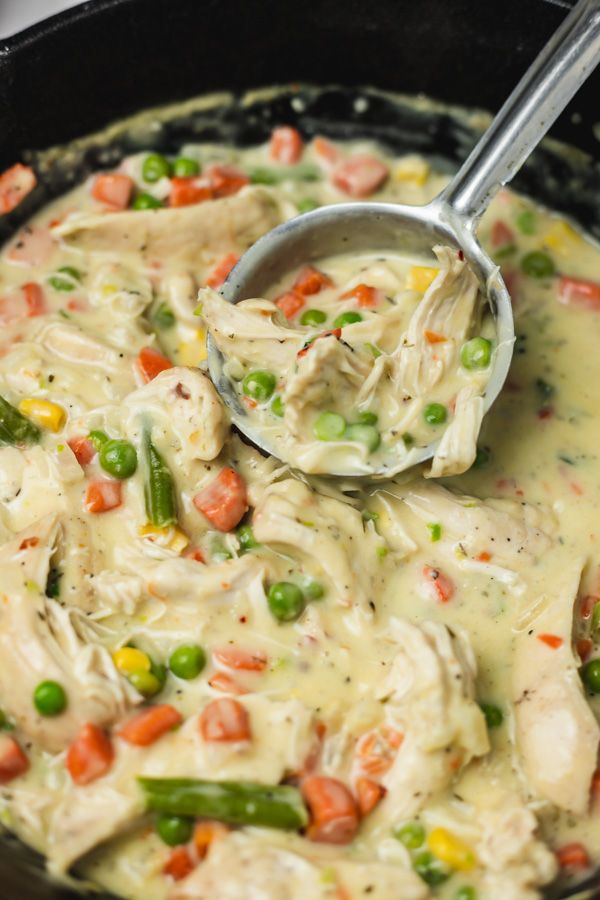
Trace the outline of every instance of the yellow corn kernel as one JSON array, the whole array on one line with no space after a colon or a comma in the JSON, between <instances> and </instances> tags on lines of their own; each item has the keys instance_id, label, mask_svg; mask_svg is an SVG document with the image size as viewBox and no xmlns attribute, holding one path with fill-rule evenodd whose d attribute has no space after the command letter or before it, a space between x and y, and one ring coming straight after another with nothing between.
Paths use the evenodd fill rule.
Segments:
<instances>
[{"instance_id":1,"label":"yellow corn kernel","mask_svg":"<svg viewBox=\"0 0 600 900\"><path fill-rule=\"evenodd\" d=\"M206 337L206 331L201 328L196 330L195 337L190 341L179 344L178 362L182 365L191 366L196 366L207 358Z\"/></svg>"},{"instance_id":2,"label":"yellow corn kernel","mask_svg":"<svg viewBox=\"0 0 600 900\"><path fill-rule=\"evenodd\" d=\"M149 672L151 668L151 662L149 657L145 653L138 649L131 647L123 647L113 652L112 657L115 666L120 673L127 676L139 671Z\"/></svg>"},{"instance_id":3,"label":"yellow corn kernel","mask_svg":"<svg viewBox=\"0 0 600 900\"><path fill-rule=\"evenodd\" d=\"M66 417L65 410L60 406L50 401L33 398L25 398L19 402L18 408L21 413L34 421L39 426L55 433L59 431L65 423Z\"/></svg>"},{"instance_id":4,"label":"yellow corn kernel","mask_svg":"<svg viewBox=\"0 0 600 900\"><path fill-rule=\"evenodd\" d=\"M101 292L103 296L110 296L118 291L118 287L116 285L109 283L105 283L101 288Z\"/></svg>"},{"instance_id":5,"label":"yellow corn kernel","mask_svg":"<svg viewBox=\"0 0 600 900\"><path fill-rule=\"evenodd\" d=\"M553 223L545 234L543 240L544 244L549 248L560 254L569 254L573 249L574 244L581 242L582 238L574 228L569 223L564 220L558 220Z\"/></svg>"},{"instance_id":6,"label":"yellow corn kernel","mask_svg":"<svg viewBox=\"0 0 600 900\"><path fill-rule=\"evenodd\" d=\"M414 266L409 271L406 284L407 289L425 293L439 273L439 269L434 267Z\"/></svg>"},{"instance_id":7,"label":"yellow corn kernel","mask_svg":"<svg viewBox=\"0 0 600 900\"><path fill-rule=\"evenodd\" d=\"M477 861L475 853L471 847L443 827L437 827L430 832L427 838L428 845L432 853L441 861L453 869L461 871L468 871L474 868Z\"/></svg>"},{"instance_id":8,"label":"yellow corn kernel","mask_svg":"<svg viewBox=\"0 0 600 900\"><path fill-rule=\"evenodd\" d=\"M180 553L189 545L190 539L182 530L175 526L162 527L158 527L151 524L142 525L138 530L140 535L158 543L159 545Z\"/></svg>"},{"instance_id":9,"label":"yellow corn kernel","mask_svg":"<svg viewBox=\"0 0 600 900\"><path fill-rule=\"evenodd\" d=\"M422 186L426 181L430 173L430 167L428 163L420 157L416 155L409 155L402 158L398 163L393 172L393 178L398 181L403 182L411 182L418 186Z\"/></svg>"}]
</instances>

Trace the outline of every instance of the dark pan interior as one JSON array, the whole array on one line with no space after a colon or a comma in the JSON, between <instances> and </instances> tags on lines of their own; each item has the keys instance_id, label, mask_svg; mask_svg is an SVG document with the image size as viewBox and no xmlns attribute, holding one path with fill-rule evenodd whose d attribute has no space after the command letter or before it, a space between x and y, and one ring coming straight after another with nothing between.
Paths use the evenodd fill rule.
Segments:
<instances>
[{"instance_id":1,"label":"dark pan interior","mask_svg":"<svg viewBox=\"0 0 600 900\"><path fill-rule=\"evenodd\" d=\"M174 151L184 140L221 141L247 145L265 140L275 123L298 123L305 135L322 133L334 138L373 136L394 152L421 151L450 172L465 156L478 134L466 118L440 106L422 107L358 85L369 84L407 94L424 93L444 102L494 110L568 10L569 3L549 0L506 0L500 5L472 0L382 0L370 5L354 0L331 0L293 5L277 0L96 0L45 22L0 45L0 170L18 159L29 159L42 174L41 185L16 212L0 221L1 242L34 210L98 167L113 165L125 153L147 146ZM597 119L600 74L596 72L551 133L585 152L567 152L546 143L518 176L516 188L572 216L600 239L600 169L593 127ZM40 857L8 834L0 839L0 900L64 900L81 896L49 882ZM214 108L166 117L150 142L127 124L112 133L69 148L68 159L43 152L144 108L220 89L232 90L231 101ZM249 87L292 82L340 86L321 88L298 86L249 102L240 93ZM591 882L585 897L600 897L600 880ZM358 97L369 100L364 108L355 106ZM549 896L568 896L571 892L555 890ZM109 895L93 893L100 900Z\"/></svg>"}]
</instances>

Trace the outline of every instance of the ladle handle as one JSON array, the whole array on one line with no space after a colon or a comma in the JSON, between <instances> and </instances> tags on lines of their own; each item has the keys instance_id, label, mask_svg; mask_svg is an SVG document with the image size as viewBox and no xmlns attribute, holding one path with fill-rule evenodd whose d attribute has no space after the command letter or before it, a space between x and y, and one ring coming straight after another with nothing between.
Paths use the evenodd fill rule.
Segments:
<instances>
[{"instance_id":1,"label":"ladle handle","mask_svg":"<svg viewBox=\"0 0 600 900\"><path fill-rule=\"evenodd\" d=\"M579 0L508 98L483 136L439 199L449 205L465 222L472 230L499 188L511 180L580 87L600 61L600 0Z\"/></svg>"}]
</instances>

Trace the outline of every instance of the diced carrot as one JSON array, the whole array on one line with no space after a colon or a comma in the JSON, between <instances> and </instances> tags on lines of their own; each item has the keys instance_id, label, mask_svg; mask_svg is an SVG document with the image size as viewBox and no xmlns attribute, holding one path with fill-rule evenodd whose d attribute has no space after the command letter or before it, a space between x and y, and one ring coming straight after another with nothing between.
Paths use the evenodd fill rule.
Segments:
<instances>
[{"instance_id":1,"label":"diced carrot","mask_svg":"<svg viewBox=\"0 0 600 900\"><path fill-rule=\"evenodd\" d=\"M593 647L593 643L591 639L587 638L580 638L576 643L576 649L579 656L582 662L585 662L591 654Z\"/></svg>"},{"instance_id":2,"label":"diced carrot","mask_svg":"<svg viewBox=\"0 0 600 900\"><path fill-rule=\"evenodd\" d=\"M358 741L356 748L357 761L362 771L369 775L380 776L386 773L391 767L403 740L403 734L387 725L381 727L368 732Z\"/></svg>"},{"instance_id":3,"label":"diced carrot","mask_svg":"<svg viewBox=\"0 0 600 900\"><path fill-rule=\"evenodd\" d=\"M97 175L93 183L91 193L94 198L110 209L116 211L126 209L129 205L134 188L134 183L132 178L124 174L115 173L111 174L103 174Z\"/></svg>"},{"instance_id":4,"label":"diced carrot","mask_svg":"<svg viewBox=\"0 0 600 900\"><path fill-rule=\"evenodd\" d=\"M229 645L217 649L213 652L213 656L216 661L227 667L235 670L252 671L264 671L268 661L266 656L262 653L258 651L254 652L247 651L234 645Z\"/></svg>"},{"instance_id":5,"label":"diced carrot","mask_svg":"<svg viewBox=\"0 0 600 900\"><path fill-rule=\"evenodd\" d=\"M13 737L6 734L0 734L0 784L5 784L25 773L29 768L29 761L27 757L19 744Z\"/></svg>"},{"instance_id":6,"label":"diced carrot","mask_svg":"<svg viewBox=\"0 0 600 900\"><path fill-rule=\"evenodd\" d=\"M170 360L153 347L145 347L140 350L137 359L138 368L145 382L149 382L162 372L173 367Z\"/></svg>"},{"instance_id":7,"label":"diced carrot","mask_svg":"<svg viewBox=\"0 0 600 900\"><path fill-rule=\"evenodd\" d=\"M199 724L200 732L204 740L208 742L237 742L249 740L251 736L250 720L246 708L238 701L229 697L212 700L203 710L199 718Z\"/></svg>"},{"instance_id":8,"label":"diced carrot","mask_svg":"<svg viewBox=\"0 0 600 900\"><path fill-rule=\"evenodd\" d=\"M304 265L296 277L293 286L293 291L306 297L318 293L324 288L334 287L334 283L327 275L314 267L310 265Z\"/></svg>"},{"instance_id":9,"label":"diced carrot","mask_svg":"<svg viewBox=\"0 0 600 900\"><path fill-rule=\"evenodd\" d=\"M585 620L589 619L592 615L595 607L598 602L600 602L600 597L593 595L586 595L582 600L580 606L580 615Z\"/></svg>"},{"instance_id":10,"label":"diced carrot","mask_svg":"<svg viewBox=\"0 0 600 900\"><path fill-rule=\"evenodd\" d=\"M56 246L56 243L48 227L41 225L25 225L17 234L11 243L7 253L8 260L26 266L35 267L44 265L49 259Z\"/></svg>"},{"instance_id":11,"label":"diced carrot","mask_svg":"<svg viewBox=\"0 0 600 900\"><path fill-rule=\"evenodd\" d=\"M491 553L487 551L483 551L476 556L476 560L482 562L489 562L491 559Z\"/></svg>"},{"instance_id":12,"label":"diced carrot","mask_svg":"<svg viewBox=\"0 0 600 900\"><path fill-rule=\"evenodd\" d=\"M364 283L360 283L340 296L340 299L356 299L358 306L362 308L368 308L376 306L382 293L381 291Z\"/></svg>"},{"instance_id":13,"label":"diced carrot","mask_svg":"<svg viewBox=\"0 0 600 900\"><path fill-rule=\"evenodd\" d=\"M431 586L436 599L443 603L449 602L452 598L455 592L455 588L453 583L449 577L445 575L442 571L436 568L427 565L423 567L423 574Z\"/></svg>"},{"instance_id":14,"label":"diced carrot","mask_svg":"<svg viewBox=\"0 0 600 900\"><path fill-rule=\"evenodd\" d=\"M70 448L73 452L76 458L78 463L82 466L88 465L92 460L96 453L95 447L87 437L82 436L72 438L67 442Z\"/></svg>"},{"instance_id":15,"label":"diced carrot","mask_svg":"<svg viewBox=\"0 0 600 900\"><path fill-rule=\"evenodd\" d=\"M162 870L165 875L170 876L173 880L178 881L183 879L189 875L195 868L195 864L190 854L188 848L184 845L175 847L171 850Z\"/></svg>"},{"instance_id":16,"label":"diced carrot","mask_svg":"<svg viewBox=\"0 0 600 900\"><path fill-rule=\"evenodd\" d=\"M208 681L209 684L213 689L240 696L248 693L249 692L232 677L226 673L218 671L211 676Z\"/></svg>"},{"instance_id":17,"label":"diced carrot","mask_svg":"<svg viewBox=\"0 0 600 900\"><path fill-rule=\"evenodd\" d=\"M28 317L35 317L45 312L44 295L41 287L38 283L32 282L28 282L21 286L27 310Z\"/></svg>"},{"instance_id":18,"label":"diced carrot","mask_svg":"<svg viewBox=\"0 0 600 900\"><path fill-rule=\"evenodd\" d=\"M343 159L343 154L339 148L332 142L321 136L315 136L313 143L313 148L316 158L325 170L330 170Z\"/></svg>"},{"instance_id":19,"label":"diced carrot","mask_svg":"<svg viewBox=\"0 0 600 900\"><path fill-rule=\"evenodd\" d=\"M536 635L537 639L551 648L556 649L563 645L563 639L556 635L547 633L544 633Z\"/></svg>"},{"instance_id":20,"label":"diced carrot","mask_svg":"<svg viewBox=\"0 0 600 900\"><path fill-rule=\"evenodd\" d=\"M356 788L358 805L361 815L364 816L371 812L385 795L386 791L385 787L370 779L365 777L359 777L356 782Z\"/></svg>"},{"instance_id":21,"label":"diced carrot","mask_svg":"<svg viewBox=\"0 0 600 900\"><path fill-rule=\"evenodd\" d=\"M206 279L206 285L214 289L219 288L224 282L233 268L239 260L240 256L234 253L229 253L221 259Z\"/></svg>"},{"instance_id":22,"label":"diced carrot","mask_svg":"<svg viewBox=\"0 0 600 900\"><path fill-rule=\"evenodd\" d=\"M85 506L88 512L93 513L104 513L120 506L122 502L122 486L120 481L112 480L97 480L89 483L86 490L85 501Z\"/></svg>"},{"instance_id":23,"label":"diced carrot","mask_svg":"<svg viewBox=\"0 0 600 900\"><path fill-rule=\"evenodd\" d=\"M201 860L205 858L212 844L217 840L226 836L230 830L226 825L221 822L212 820L205 820L197 823L194 829L193 838L193 842L199 858Z\"/></svg>"},{"instance_id":24,"label":"diced carrot","mask_svg":"<svg viewBox=\"0 0 600 900\"><path fill-rule=\"evenodd\" d=\"M492 226L490 238L490 243L493 248L498 248L513 243L515 240L515 235L511 228L501 220L496 220Z\"/></svg>"},{"instance_id":25,"label":"diced carrot","mask_svg":"<svg viewBox=\"0 0 600 900\"><path fill-rule=\"evenodd\" d=\"M203 176L188 176L184 177L173 177L171 180L171 187L169 195L169 207L181 207L195 204L209 200L213 198L213 190L209 181Z\"/></svg>"},{"instance_id":26,"label":"diced carrot","mask_svg":"<svg viewBox=\"0 0 600 900\"><path fill-rule=\"evenodd\" d=\"M589 855L584 845L579 842L573 842L556 849L555 854L557 860L560 867L564 869L586 869L591 865Z\"/></svg>"},{"instance_id":27,"label":"diced carrot","mask_svg":"<svg viewBox=\"0 0 600 900\"><path fill-rule=\"evenodd\" d=\"M346 844L351 842L355 835L359 824L359 812L352 794L344 784L338 780L327 776L310 775L301 782L301 792L310 810L311 820L307 830L307 837L314 841L336 844Z\"/></svg>"},{"instance_id":28,"label":"diced carrot","mask_svg":"<svg viewBox=\"0 0 600 900\"><path fill-rule=\"evenodd\" d=\"M357 154L340 163L333 171L331 176L333 184L340 190L353 197L364 197L370 195L386 181L389 175L389 167L378 158L365 154Z\"/></svg>"},{"instance_id":29,"label":"diced carrot","mask_svg":"<svg viewBox=\"0 0 600 900\"><path fill-rule=\"evenodd\" d=\"M288 319L292 318L305 306L305 297L295 291L288 291L279 296L275 301L275 303Z\"/></svg>"},{"instance_id":30,"label":"diced carrot","mask_svg":"<svg viewBox=\"0 0 600 900\"><path fill-rule=\"evenodd\" d=\"M236 193L250 182L249 177L235 166L214 164L206 167L204 174L210 182L213 198L217 199L229 196Z\"/></svg>"},{"instance_id":31,"label":"diced carrot","mask_svg":"<svg viewBox=\"0 0 600 900\"><path fill-rule=\"evenodd\" d=\"M311 342L306 345L297 353L297 357L301 358L307 354L314 344L316 340L330 336L334 336L338 341L341 337L342 333L342 328L336 328L331 330L325 331L315 337Z\"/></svg>"},{"instance_id":32,"label":"diced carrot","mask_svg":"<svg viewBox=\"0 0 600 900\"><path fill-rule=\"evenodd\" d=\"M216 478L193 497L193 502L196 507L211 523L214 527L223 532L228 532L237 525L248 508L246 485L244 480L233 468L225 467Z\"/></svg>"},{"instance_id":33,"label":"diced carrot","mask_svg":"<svg viewBox=\"0 0 600 900\"><path fill-rule=\"evenodd\" d=\"M271 136L269 151L271 158L282 164L290 165L298 162L302 155L303 151L303 141L301 136L296 128L289 126L281 126L274 129Z\"/></svg>"},{"instance_id":34,"label":"diced carrot","mask_svg":"<svg viewBox=\"0 0 600 900\"><path fill-rule=\"evenodd\" d=\"M30 317L38 316L45 312L43 292L39 284L31 282L9 291L4 297L0 298L0 324L7 324Z\"/></svg>"},{"instance_id":35,"label":"diced carrot","mask_svg":"<svg viewBox=\"0 0 600 900\"><path fill-rule=\"evenodd\" d=\"M28 549L33 548L39 545L40 541L39 537L32 536L22 540L19 546L19 550L24 550Z\"/></svg>"},{"instance_id":36,"label":"diced carrot","mask_svg":"<svg viewBox=\"0 0 600 900\"><path fill-rule=\"evenodd\" d=\"M203 553L201 549L196 547L190 547L184 551L182 555L184 558L191 559L197 562L202 563L207 563Z\"/></svg>"},{"instance_id":37,"label":"diced carrot","mask_svg":"<svg viewBox=\"0 0 600 900\"><path fill-rule=\"evenodd\" d=\"M96 725L92 723L86 723L82 728L77 736L68 748L66 758L66 766L74 783L78 785L85 785L103 776L110 770L114 757L114 750L110 738Z\"/></svg>"},{"instance_id":38,"label":"diced carrot","mask_svg":"<svg viewBox=\"0 0 600 900\"><path fill-rule=\"evenodd\" d=\"M6 214L16 208L22 201L34 188L37 182L36 176L32 168L19 163L17 163L7 170L0 174L0 214Z\"/></svg>"},{"instance_id":39,"label":"diced carrot","mask_svg":"<svg viewBox=\"0 0 600 900\"><path fill-rule=\"evenodd\" d=\"M429 330L425 330L424 333L425 338L429 344L435 344L445 342L447 341L447 338L443 335Z\"/></svg>"},{"instance_id":40,"label":"diced carrot","mask_svg":"<svg viewBox=\"0 0 600 900\"><path fill-rule=\"evenodd\" d=\"M147 746L152 744L165 734L172 730L182 722L182 716L179 711L169 704L157 704L149 707L141 711L126 723L118 732L119 736L131 744L138 746Z\"/></svg>"},{"instance_id":41,"label":"diced carrot","mask_svg":"<svg viewBox=\"0 0 600 900\"><path fill-rule=\"evenodd\" d=\"M558 291L558 298L560 302L566 305L571 305L578 306L595 311L600 311L600 282L596 282L588 280L563 276L559 278Z\"/></svg>"}]
</instances>

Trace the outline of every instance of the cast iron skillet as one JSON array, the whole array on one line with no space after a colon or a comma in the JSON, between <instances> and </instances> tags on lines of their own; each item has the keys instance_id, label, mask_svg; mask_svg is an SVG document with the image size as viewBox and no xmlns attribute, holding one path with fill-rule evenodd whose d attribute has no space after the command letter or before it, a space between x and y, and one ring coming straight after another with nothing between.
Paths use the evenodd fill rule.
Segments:
<instances>
[{"instance_id":1,"label":"cast iron skillet","mask_svg":"<svg viewBox=\"0 0 600 900\"><path fill-rule=\"evenodd\" d=\"M254 143L265 140L274 124L297 122L308 137L317 132L336 138L371 135L395 152L420 151L448 170L457 166L475 140L476 132L467 120L442 107L421 108L378 91L358 90L364 84L405 94L422 93L450 104L495 110L572 4L561 0L434 0L319 0L287 3L283 0L92 0L0 43L0 171L19 159L31 161L43 175L40 186L13 214L0 220L0 242L37 208L98 167L114 165L124 153L149 145L169 152L188 139ZM515 181L516 188L574 217L600 239L600 167L597 163L600 133L595 137L600 71L592 76L551 132L584 153L566 153L545 143ZM45 874L42 859L10 835L0 836L0 900L70 900L80 895L52 883ZM45 155L46 148L69 142L139 110L221 89L232 91L231 101L220 107L167 118L150 141L126 123L111 134L69 148L69 159ZM241 99L246 88L291 83L339 86L319 89L302 86L283 90L271 98ZM600 897L600 876L589 880L587 897ZM567 897L574 892L555 889L548 896ZM93 893L100 900L108 900L108 894Z\"/></svg>"}]
</instances>

